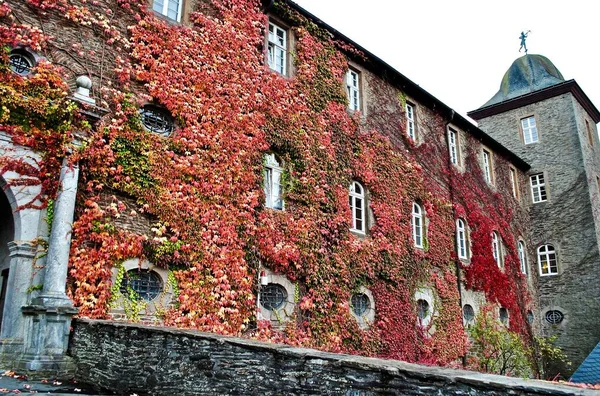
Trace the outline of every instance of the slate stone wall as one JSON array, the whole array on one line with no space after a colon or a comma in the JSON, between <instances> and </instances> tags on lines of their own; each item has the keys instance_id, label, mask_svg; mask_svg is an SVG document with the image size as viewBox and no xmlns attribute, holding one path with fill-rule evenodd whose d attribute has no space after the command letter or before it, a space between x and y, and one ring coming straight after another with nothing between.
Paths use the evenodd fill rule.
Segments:
<instances>
[{"instance_id":1,"label":"slate stone wall","mask_svg":"<svg viewBox=\"0 0 600 396\"><path fill-rule=\"evenodd\" d=\"M402 395L567 395L599 395L597 391L579 389L531 380L525 380L465 371L423 366L395 361L327 353L319 351L183 330L89 320L76 320L69 349L78 366L77 379L121 394L182 395L200 394L215 395L304 395L308 394L365 395L391 394Z\"/></svg>"}]
</instances>

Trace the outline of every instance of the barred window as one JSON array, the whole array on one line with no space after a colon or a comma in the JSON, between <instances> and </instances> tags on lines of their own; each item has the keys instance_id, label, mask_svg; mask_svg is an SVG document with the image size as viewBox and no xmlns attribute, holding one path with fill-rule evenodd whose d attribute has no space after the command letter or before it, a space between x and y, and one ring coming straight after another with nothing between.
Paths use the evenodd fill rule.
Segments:
<instances>
[{"instance_id":1,"label":"barred window","mask_svg":"<svg viewBox=\"0 0 600 396\"><path fill-rule=\"evenodd\" d=\"M564 314L561 311L557 310L550 310L546 312L545 318L547 322L551 324L556 325L562 322L564 318Z\"/></svg>"},{"instance_id":2,"label":"barred window","mask_svg":"<svg viewBox=\"0 0 600 396\"><path fill-rule=\"evenodd\" d=\"M174 122L172 117L167 110L154 105L144 105L140 111L142 123L147 130L165 136L167 136L171 134L174 128Z\"/></svg>"},{"instance_id":3,"label":"barred window","mask_svg":"<svg viewBox=\"0 0 600 396\"><path fill-rule=\"evenodd\" d=\"M270 283L267 285L262 287L260 293L260 302L263 307L268 310L275 310L281 308L286 303L288 296L286 289L282 285L274 283Z\"/></svg>"},{"instance_id":4,"label":"barred window","mask_svg":"<svg viewBox=\"0 0 600 396\"><path fill-rule=\"evenodd\" d=\"M351 308L353 313L357 316L361 316L365 314L370 307L370 303L369 299L367 295L363 293L354 293L351 298Z\"/></svg>"},{"instance_id":5,"label":"barred window","mask_svg":"<svg viewBox=\"0 0 600 396\"><path fill-rule=\"evenodd\" d=\"M133 300L138 300L153 301L163 290L163 286L161 278L156 272L145 269L134 269L128 271L125 273L121 282L120 289L121 294Z\"/></svg>"},{"instance_id":6,"label":"barred window","mask_svg":"<svg viewBox=\"0 0 600 396\"><path fill-rule=\"evenodd\" d=\"M21 49L15 49L11 51L9 56L10 62L10 67L13 72L21 76L25 76L31 73L31 69L34 67L35 63L33 59L25 50Z\"/></svg>"}]
</instances>

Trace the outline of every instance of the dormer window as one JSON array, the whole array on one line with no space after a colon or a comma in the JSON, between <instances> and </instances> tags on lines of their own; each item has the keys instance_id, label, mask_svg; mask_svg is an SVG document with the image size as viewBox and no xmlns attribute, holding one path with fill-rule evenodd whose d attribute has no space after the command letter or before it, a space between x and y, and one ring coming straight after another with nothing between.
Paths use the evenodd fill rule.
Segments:
<instances>
[{"instance_id":1,"label":"dormer window","mask_svg":"<svg viewBox=\"0 0 600 396\"><path fill-rule=\"evenodd\" d=\"M154 105L144 105L140 111L142 124L149 131L165 136L167 136L171 134L174 128L174 120L167 110Z\"/></svg>"},{"instance_id":2,"label":"dormer window","mask_svg":"<svg viewBox=\"0 0 600 396\"><path fill-rule=\"evenodd\" d=\"M13 72L21 76L25 76L31 73L31 69L35 66L35 62L32 56L28 52L21 48L17 48L12 50L9 55L10 61L10 67Z\"/></svg>"}]
</instances>

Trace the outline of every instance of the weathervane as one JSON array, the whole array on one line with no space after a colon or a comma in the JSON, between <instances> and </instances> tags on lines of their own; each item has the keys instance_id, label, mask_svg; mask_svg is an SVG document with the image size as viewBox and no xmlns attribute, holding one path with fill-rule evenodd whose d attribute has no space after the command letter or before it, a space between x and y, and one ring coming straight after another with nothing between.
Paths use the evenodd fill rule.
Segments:
<instances>
[{"instance_id":1,"label":"weathervane","mask_svg":"<svg viewBox=\"0 0 600 396\"><path fill-rule=\"evenodd\" d=\"M521 41L520 46L519 53L523 49L525 50L525 54L527 54L528 51L526 45L526 40L528 36L528 34L532 31L528 30L527 32L523 32L522 30L520 37L519 37Z\"/></svg>"}]
</instances>

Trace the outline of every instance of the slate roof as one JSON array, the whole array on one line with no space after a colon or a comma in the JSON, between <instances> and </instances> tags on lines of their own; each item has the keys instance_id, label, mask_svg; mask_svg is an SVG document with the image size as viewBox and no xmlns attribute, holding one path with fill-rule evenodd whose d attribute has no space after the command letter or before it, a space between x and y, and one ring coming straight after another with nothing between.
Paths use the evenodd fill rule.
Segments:
<instances>
[{"instance_id":1,"label":"slate roof","mask_svg":"<svg viewBox=\"0 0 600 396\"><path fill-rule=\"evenodd\" d=\"M592 351L575 372L572 377L570 381L575 383L596 384L600 384L600 342Z\"/></svg>"}]
</instances>

